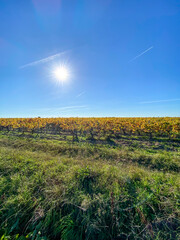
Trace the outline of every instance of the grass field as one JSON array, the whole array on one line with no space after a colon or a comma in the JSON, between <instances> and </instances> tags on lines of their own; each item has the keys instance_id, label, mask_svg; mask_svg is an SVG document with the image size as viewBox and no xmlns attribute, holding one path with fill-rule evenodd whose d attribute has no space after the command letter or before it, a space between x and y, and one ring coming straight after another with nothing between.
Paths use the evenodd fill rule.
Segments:
<instances>
[{"instance_id":1,"label":"grass field","mask_svg":"<svg viewBox=\"0 0 180 240\"><path fill-rule=\"evenodd\" d=\"M99 240L148 239L180 239L179 223L180 185L180 155L179 148L180 144L178 140L136 138L124 138L111 142L104 141L94 142L80 140L73 143L67 139L63 141L38 137L34 138L24 136L1 133L0 138L0 239L35 239L88 240Z\"/></svg>"}]
</instances>

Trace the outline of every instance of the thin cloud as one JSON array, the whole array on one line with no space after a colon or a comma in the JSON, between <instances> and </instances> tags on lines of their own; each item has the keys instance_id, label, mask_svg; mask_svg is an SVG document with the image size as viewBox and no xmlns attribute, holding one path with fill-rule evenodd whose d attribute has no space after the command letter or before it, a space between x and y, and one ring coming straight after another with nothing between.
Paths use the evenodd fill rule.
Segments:
<instances>
[{"instance_id":1,"label":"thin cloud","mask_svg":"<svg viewBox=\"0 0 180 240\"><path fill-rule=\"evenodd\" d=\"M85 107L83 108L79 108L69 109L58 111L54 111L54 112L62 114L63 113L75 113L82 112L81 109L82 109L84 113L84 110L89 110L89 107Z\"/></svg>"},{"instance_id":2,"label":"thin cloud","mask_svg":"<svg viewBox=\"0 0 180 240\"><path fill-rule=\"evenodd\" d=\"M82 92L75 97L78 98L86 93L84 90L83 92Z\"/></svg>"},{"instance_id":3,"label":"thin cloud","mask_svg":"<svg viewBox=\"0 0 180 240\"><path fill-rule=\"evenodd\" d=\"M180 99L168 99L164 100L160 100L150 101L138 102L141 104L147 104L156 103L167 102L180 101Z\"/></svg>"},{"instance_id":4,"label":"thin cloud","mask_svg":"<svg viewBox=\"0 0 180 240\"><path fill-rule=\"evenodd\" d=\"M65 112L63 111L75 110L87 108L87 105L79 105L75 106L68 106L62 107L52 108L48 108L34 109L35 110L43 112L43 111L48 112L62 111Z\"/></svg>"},{"instance_id":5,"label":"thin cloud","mask_svg":"<svg viewBox=\"0 0 180 240\"><path fill-rule=\"evenodd\" d=\"M131 62L135 60L143 55L149 51L154 47L152 45L151 47L147 49L141 53L130 60L129 62Z\"/></svg>"},{"instance_id":6,"label":"thin cloud","mask_svg":"<svg viewBox=\"0 0 180 240\"><path fill-rule=\"evenodd\" d=\"M85 108L88 106L84 105L79 105L81 106L69 106L58 108L56 109L59 110L65 110L74 109Z\"/></svg>"},{"instance_id":7,"label":"thin cloud","mask_svg":"<svg viewBox=\"0 0 180 240\"><path fill-rule=\"evenodd\" d=\"M54 60L54 59L59 57L64 54L65 54L71 50L66 50L68 51L61 52L54 55L52 55L46 58L41 59L37 61L32 62L21 66L18 68L21 69L28 67L34 66L40 64L41 64Z\"/></svg>"},{"instance_id":8,"label":"thin cloud","mask_svg":"<svg viewBox=\"0 0 180 240\"><path fill-rule=\"evenodd\" d=\"M83 114L85 110L89 110L89 106L87 105L74 105L72 106L57 107L47 108L39 108L31 109L31 111L33 110L35 116L48 117L71 117L84 116L81 114ZM30 117L32 117L31 115Z\"/></svg>"}]
</instances>

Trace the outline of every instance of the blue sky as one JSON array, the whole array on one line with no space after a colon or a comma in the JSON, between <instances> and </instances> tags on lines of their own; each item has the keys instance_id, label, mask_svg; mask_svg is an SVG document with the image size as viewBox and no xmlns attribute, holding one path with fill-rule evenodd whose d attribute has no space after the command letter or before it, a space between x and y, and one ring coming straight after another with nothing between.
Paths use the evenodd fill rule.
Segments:
<instances>
[{"instance_id":1,"label":"blue sky","mask_svg":"<svg viewBox=\"0 0 180 240\"><path fill-rule=\"evenodd\" d=\"M153 0L149 1L143 0L52 0L0 0L0 117L34 117L39 116L43 117L110 116L122 117L147 116L180 116L180 0ZM63 65L69 70L70 76L67 82L58 83L52 74L54 66Z\"/></svg>"}]
</instances>

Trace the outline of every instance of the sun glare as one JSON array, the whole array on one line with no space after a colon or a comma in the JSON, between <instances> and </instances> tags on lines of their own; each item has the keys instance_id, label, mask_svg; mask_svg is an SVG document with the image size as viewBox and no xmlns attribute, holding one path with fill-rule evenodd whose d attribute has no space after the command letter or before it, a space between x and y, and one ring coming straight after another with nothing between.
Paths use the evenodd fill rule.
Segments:
<instances>
[{"instance_id":1,"label":"sun glare","mask_svg":"<svg viewBox=\"0 0 180 240\"><path fill-rule=\"evenodd\" d=\"M53 74L55 78L58 82L64 82L68 80L69 76L69 72L67 67L63 66L58 66L60 67L56 67L53 72Z\"/></svg>"}]
</instances>

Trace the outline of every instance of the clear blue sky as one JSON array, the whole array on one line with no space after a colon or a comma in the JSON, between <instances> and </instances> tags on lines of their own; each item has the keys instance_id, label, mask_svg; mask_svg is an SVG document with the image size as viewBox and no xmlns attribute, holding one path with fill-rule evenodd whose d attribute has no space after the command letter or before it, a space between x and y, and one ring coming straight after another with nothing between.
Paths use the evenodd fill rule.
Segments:
<instances>
[{"instance_id":1,"label":"clear blue sky","mask_svg":"<svg viewBox=\"0 0 180 240\"><path fill-rule=\"evenodd\" d=\"M17 117L86 116L180 116L180 0L170 0L46 0L0 0L0 117ZM52 75L53 67L59 64L66 65L70 73L68 81L62 84L58 83Z\"/></svg>"}]
</instances>

